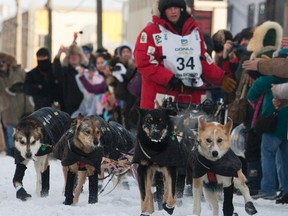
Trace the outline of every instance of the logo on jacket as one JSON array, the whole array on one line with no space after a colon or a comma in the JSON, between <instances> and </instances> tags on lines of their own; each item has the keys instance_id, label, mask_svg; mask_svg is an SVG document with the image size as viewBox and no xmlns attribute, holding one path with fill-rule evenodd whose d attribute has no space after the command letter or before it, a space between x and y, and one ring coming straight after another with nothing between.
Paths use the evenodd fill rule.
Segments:
<instances>
[{"instance_id":1,"label":"logo on jacket","mask_svg":"<svg viewBox=\"0 0 288 216\"><path fill-rule=\"evenodd\" d=\"M142 32L140 38L140 43L147 43L147 33L146 32Z\"/></svg>"},{"instance_id":2,"label":"logo on jacket","mask_svg":"<svg viewBox=\"0 0 288 216\"><path fill-rule=\"evenodd\" d=\"M162 38L160 33L158 34L153 34L153 38L154 40L155 46L161 46L162 44Z\"/></svg>"},{"instance_id":3,"label":"logo on jacket","mask_svg":"<svg viewBox=\"0 0 288 216\"><path fill-rule=\"evenodd\" d=\"M181 45L183 46L187 46L188 44L188 40L186 39L181 39Z\"/></svg>"}]
</instances>

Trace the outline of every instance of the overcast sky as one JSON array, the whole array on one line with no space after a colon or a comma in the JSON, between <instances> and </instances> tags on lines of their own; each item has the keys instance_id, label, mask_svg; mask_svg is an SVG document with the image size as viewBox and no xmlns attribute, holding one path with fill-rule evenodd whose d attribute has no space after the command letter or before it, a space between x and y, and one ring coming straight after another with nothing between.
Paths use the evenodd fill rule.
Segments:
<instances>
[{"instance_id":1,"label":"overcast sky","mask_svg":"<svg viewBox=\"0 0 288 216\"><path fill-rule=\"evenodd\" d=\"M75 8L75 9L79 7L90 7L88 8L95 7L96 9L96 4L97 0L52 0L52 4L56 6L65 6ZM48 0L19 0L22 8L22 10L27 10L28 7L39 7L44 6L47 1ZM103 4L103 8L120 9L121 9L122 5L122 3L126 1L127 0L102 0ZM16 1L14 0L0 0L0 6L4 4L8 6L7 16L11 16L15 14L15 9Z\"/></svg>"}]
</instances>

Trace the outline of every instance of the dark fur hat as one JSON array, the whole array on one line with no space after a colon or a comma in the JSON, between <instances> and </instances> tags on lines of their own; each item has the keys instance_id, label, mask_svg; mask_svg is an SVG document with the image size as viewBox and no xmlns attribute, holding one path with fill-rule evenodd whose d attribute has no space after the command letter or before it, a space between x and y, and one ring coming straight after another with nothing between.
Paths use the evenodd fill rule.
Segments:
<instances>
[{"instance_id":1,"label":"dark fur hat","mask_svg":"<svg viewBox=\"0 0 288 216\"><path fill-rule=\"evenodd\" d=\"M213 34L212 38L214 45L214 49L216 53L221 52L223 49L224 45L227 40L232 40L233 38L233 36L231 32L227 30L223 29L218 30L215 34Z\"/></svg>"}]
</instances>

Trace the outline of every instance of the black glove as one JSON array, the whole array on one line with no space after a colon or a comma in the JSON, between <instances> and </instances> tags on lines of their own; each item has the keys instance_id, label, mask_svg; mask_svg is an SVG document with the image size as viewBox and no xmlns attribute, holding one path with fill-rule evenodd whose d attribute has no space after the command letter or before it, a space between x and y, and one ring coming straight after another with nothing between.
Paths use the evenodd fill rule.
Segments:
<instances>
[{"instance_id":1,"label":"black glove","mask_svg":"<svg viewBox=\"0 0 288 216\"><path fill-rule=\"evenodd\" d=\"M23 201L24 201L28 200L26 199L32 197L31 195L27 193L25 189L22 187L16 192L16 198L17 198Z\"/></svg>"},{"instance_id":2,"label":"black glove","mask_svg":"<svg viewBox=\"0 0 288 216\"><path fill-rule=\"evenodd\" d=\"M20 93L24 92L24 83L22 82L18 82L16 83L11 86L10 85L9 91L13 92L14 93Z\"/></svg>"},{"instance_id":3,"label":"black glove","mask_svg":"<svg viewBox=\"0 0 288 216\"><path fill-rule=\"evenodd\" d=\"M167 88L165 89L170 90L177 90L181 88L182 87L184 87L184 85L181 79L178 78L174 75L170 80L168 83Z\"/></svg>"}]
</instances>

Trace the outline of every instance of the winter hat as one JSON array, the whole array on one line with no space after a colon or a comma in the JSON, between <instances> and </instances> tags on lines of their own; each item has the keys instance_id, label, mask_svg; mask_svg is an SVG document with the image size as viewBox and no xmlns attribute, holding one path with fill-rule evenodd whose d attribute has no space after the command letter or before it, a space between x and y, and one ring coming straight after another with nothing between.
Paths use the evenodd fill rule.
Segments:
<instances>
[{"instance_id":1,"label":"winter hat","mask_svg":"<svg viewBox=\"0 0 288 216\"><path fill-rule=\"evenodd\" d=\"M16 67L17 66L17 62L15 57L7 53L1 52L0 53L0 62L4 62L13 67Z\"/></svg>"},{"instance_id":2,"label":"winter hat","mask_svg":"<svg viewBox=\"0 0 288 216\"><path fill-rule=\"evenodd\" d=\"M216 53L218 53L222 51L227 40L231 40L232 42L233 37L232 33L230 31L223 29L219 30L212 36L212 38L214 45L214 49Z\"/></svg>"},{"instance_id":3,"label":"winter hat","mask_svg":"<svg viewBox=\"0 0 288 216\"><path fill-rule=\"evenodd\" d=\"M159 0L158 7L158 8L160 12L160 14L164 14L166 9L170 7L178 7L182 9L186 10L186 2L183 0Z\"/></svg>"},{"instance_id":4,"label":"winter hat","mask_svg":"<svg viewBox=\"0 0 288 216\"><path fill-rule=\"evenodd\" d=\"M233 41L238 43L239 45L240 43L243 39L247 39L250 40L252 38L253 34L253 29L250 27L248 27L243 29L242 28L241 32L237 33L233 39Z\"/></svg>"},{"instance_id":5,"label":"winter hat","mask_svg":"<svg viewBox=\"0 0 288 216\"><path fill-rule=\"evenodd\" d=\"M247 47L247 50L253 52L251 56L252 59L255 58L262 53L279 50L281 46L281 42L283 35L283 30L279 23L271 21L267 21L256 27L252 37Z\"/></svg>"},{"instance_id":6,"label":"winter hat","mask_svg":"<svg viewBox=\"0 0 288 216\"><path fill-rule=\"evenodd\" d=\"M126 49L127 49L131 52L132 52L131 48L129 46L125 45L124 45L120 47L119 50L119 54L121 55L123 50Z\"/></svg>"},{"instance_id":7,"label":"winter hat","mask_svg":"<svg viewBox=\"0 0 288 216\"><path fill-rule=\"evenodd\" d=\"M47 48L40 48L36 53L36 55L37 57L42 56L48 56L50 59L50 53Z\"/></svg>"},{"instance_id":8,"label":"winter hat","mask_svg":"<svg viewBox=\"0 0 288 216\"><path fill-rule=\"evenodd\" d=\"M93 45L91 44L85 44L87 45L83 45L82 48L84 53L90 53L91 54L93 50Z\"/></svg>"},{"instance_id":9,"label":"winter hat","mask_svg":"<svg viewBox=\"0 0 288 216\"><path fill-rule=\"evenodd\" d=\"M81 60L80 61L81 65L86 66L88 65L88 60L84 54L82 48L76 45L77 44L74 44L70 45L66 53L66 55L64 59L63 60L63 64L64 66L68 66L69 63L68 62L69 56L74 55L80 55Z\"/></svg>"}]
</instances>

